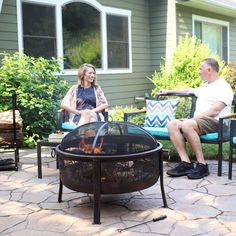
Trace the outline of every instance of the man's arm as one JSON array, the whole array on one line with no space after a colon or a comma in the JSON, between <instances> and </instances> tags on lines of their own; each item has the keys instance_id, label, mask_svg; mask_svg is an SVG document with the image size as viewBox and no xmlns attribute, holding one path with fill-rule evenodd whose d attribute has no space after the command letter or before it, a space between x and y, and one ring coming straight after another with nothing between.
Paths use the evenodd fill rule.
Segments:
<instances>
[{"instance_id":1,"label":"man's arm","mask_svg":"<svg viewBox=\"0 0 236 236\"><path fill-rule=\"evenodd\" d=\"M224 102L218 101L216 102L215 102L211 108L195 117L193 118L203 118L208 116L209 117L213 117L213 118L217 116L224 108L227 105Z\"/></svg>"},{"instance_id":2,"label":"man's arm","mask_svg":"<svg viewBox=\"0 0 236 236\"><path fill-rule=\"evenodd\" d=\"M165 89L161 89L159 92L159 94L167 95L168 94L176 94L174 93L179 94L189 94L193 93L193 89L191 88L182 88L178 89L175 89L171 90Z\"/></svg>"}]
</instances>

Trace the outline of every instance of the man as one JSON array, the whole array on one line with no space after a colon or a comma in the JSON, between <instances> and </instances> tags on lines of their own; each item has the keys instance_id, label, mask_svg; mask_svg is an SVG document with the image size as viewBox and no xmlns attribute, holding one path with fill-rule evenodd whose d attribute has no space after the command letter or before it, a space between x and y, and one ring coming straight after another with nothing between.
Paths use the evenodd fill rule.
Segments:
<instances>
[{"instance_id":1,"label":"man","mask_svg":"<svg viewBox=\"0 0 236 236\"><path fill-rule=\"evenodd\" d=\"M233 92L231 87L225 80L220 78L218 73L219 69L219 64L215 59L207 58L200 63L200 77L205 83L201 86L195 89L189 88L184 89L166 90L167 89L160 90L160 94L180 93L185 94L193 93L197 96L196 109L194 114L194 118L190 119L179 120L177 119L169 122L167 127L169 132L170 138L180 157L181 161L176 167L167 171L167 174L173 177L186 176L190 179L199 179L209 175L209 170L204 158L199 135L218 131L219 122L219 118L230 114L230 111L233 98ZM186 150L186 144L185 139L186 139L195 155L197 160L196 166L191 162Z\"/></svg>"}]
</instances>

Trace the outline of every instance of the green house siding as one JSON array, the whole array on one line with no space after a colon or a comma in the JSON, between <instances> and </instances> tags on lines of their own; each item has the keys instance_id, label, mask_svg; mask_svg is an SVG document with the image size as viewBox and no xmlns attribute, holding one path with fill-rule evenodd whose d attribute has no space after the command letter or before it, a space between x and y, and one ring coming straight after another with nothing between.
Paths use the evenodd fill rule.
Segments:
<instances>
[{"instance_id":1,"label":"green house siding","mask_svg":"<svg viewBox=\"0 0 236 236\"><path fill-rule=\"evenodd\" d=\"M150 81L146 77L151 75L153 72L153 67L151 66L150 43L150 34L149 11L149 5L147 0L118 0L120 1L112 0L98 0L99 3L106 6L130 10L132 13L131 21L132 53L132 73L118 74L98 74L98 82L102 87L111 106L120 105L127 105L134 104L135 100L134 99L135 96L144 96L145 93L150 91L153 87ZM1 34L0 39L0 52L7 51L13 52L18 50L16 13L16 0L4 0L2 12L0 15L0 30ZM76 83L76 76L65 76L66 80L71 84Z\"/></svg>"},{"instance_id":2,"label":"green house siding","mask_svg":"<svg viewBox=\"0 0 236 236\"><path fill-rule=\"evenodd\" d=\"M230 62L236 62L236 19L232 19L230 22Z\"/></svg>"},{"instance_id":3,"label":"green house siding","mask_svg":"<svg viewBox=\"0 0 236 236\"><path fill-rule=\"evenodd\" d=\"M160 58L165 58L166 54L166 41L167 21L167 1L163 0L159 1L151 0L150 3L150 37L151 55L151 59L152 71L157 70L159 70L159 64L163 62Z\"/></svg>"},{"instance_id":4,"label":"green house siding","mask_svg":"<svg viewBox=\"0 0 236 236\"><path fill-rule=\"evenodd\" d=\"M6 51L9 52L13 52L18 50L17 28L16 11L16 1L14 0L5 0L3 1L2 10L0 16L0 52Z\"/></svg>"},{"instance_id":5,"label":"green house siding","mask_svg":"<svg viewBox=\"0 0 236 236\"><path fill-rule=\"evenodd\" d=\"M151 65L150 46L150 39L149 8L148 1L144 0L121 0L117 1L113 0L98 0L103 5L124 9L132 11L131 22L132 53L132 73L122 74L101 75L100 73L98 76L98 80L105 92L109 102L111 106L119 105L123 105L134 104L134 96L144 96L145 92L149 92L152 88L152 83L145 77L151 75L152 71Z\"/></svg>"},{"instance_id":6,"label":"green house siding","mask_svg":"<svg viewBox=\"0 0 236 236\"><path fill-rule=\"evenodd\" d=\"M215 19L229 22L230 26L229 31L229 41L230 55L229 62L236 61L236 19L234 18L229 17L197 9L179 5L177 5L176 10L176 21L177 41L180 35L181 36L185 36L186 32L192 35L192 15L197 15L201 16Z\"/></svg>"},{"instance_id":7,"label":"green house siding","mask_svg":"<svg viewBox=\"0 0 236 236\"><path fill-rule=\"evenodd\" d=\"M150 81L145 76L150 76L152 72L151 67L150 44L149 14L149 6L146 0L132 0L128 1L122 0L118 1L104 0L99 0L98 2L106 6L119 8L132 11L131 24L132 50L132 73L118 74L99 74L97 75L99 83L102 87L108 100L110 106L123 105L127 105L134 104L134 96L144 96L145 92L150 92L152 85ZM66 79L72 83L76 80L75 76L71 76Z\"/></svg>"},{"instance_id":8,"label":"green house siding","mask_svg":"<svg viewBox=\"0 0 236 236\"><path fill-rule=\"evenodd\" d=\"M132 51L132 73L112 74L98 74L98 81L105 93L111 107L117 105L129 105L135 103L135 96L144 96L145 93L151 91L153 87L151 82L146 78L151 76L155 70L159 71L159 65L163 62L161 58L166 58L170 63L171 55L176 46L178 36L188 33L192 34L192 14L210 17L230 22L230 61L236 61L236 18L232 18L207 12L200 10L175 4L175 0L114 0L96 0L102 5L131 11L131 29ZM11 52L18 51L17 18L16 0L4 0L0 17L0 52L6 51ZM70 84L76 83L76 75L64 76Z\"/></svg>"}]
</instances>

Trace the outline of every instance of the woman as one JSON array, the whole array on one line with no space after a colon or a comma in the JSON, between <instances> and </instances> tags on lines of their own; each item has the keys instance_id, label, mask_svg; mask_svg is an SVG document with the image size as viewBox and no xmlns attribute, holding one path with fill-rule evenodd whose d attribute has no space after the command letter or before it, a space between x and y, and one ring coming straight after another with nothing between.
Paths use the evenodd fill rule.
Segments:
<instances>
[{"instance_id":1,"label":"woman","mask_svg":"<svg viewBox=\"0 0 236 236\"><path fill-rule=\"evenodd\" d=\"M78 84L71 87L63 99L61 103L61 108L65 110L69 113L69 122L73 122L79 126L90 122L101 121L102 117L101 111L103 111L108 108L108 104L101 87L96 84L96 69L93 65L89 64L84 64L80 66L78 73Z\"/></svg>"}]
</instances>

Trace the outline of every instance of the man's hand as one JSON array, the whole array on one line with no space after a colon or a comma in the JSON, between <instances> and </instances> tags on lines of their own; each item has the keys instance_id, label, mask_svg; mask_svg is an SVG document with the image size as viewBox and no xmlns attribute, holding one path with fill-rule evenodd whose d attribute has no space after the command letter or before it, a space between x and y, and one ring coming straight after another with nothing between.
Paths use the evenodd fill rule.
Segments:
<instances>
[{"instance_id":1,"label":"man's hand","mask_svg":"<svg viewBox=\"0 0 236 236\"><path fill-rule=\"evenodd\" d=\"M161 89L159 92L159 94L164 95L168 95L166 94L170 93L170 90L165 89Z\"/></svg>"}]
</instances>

